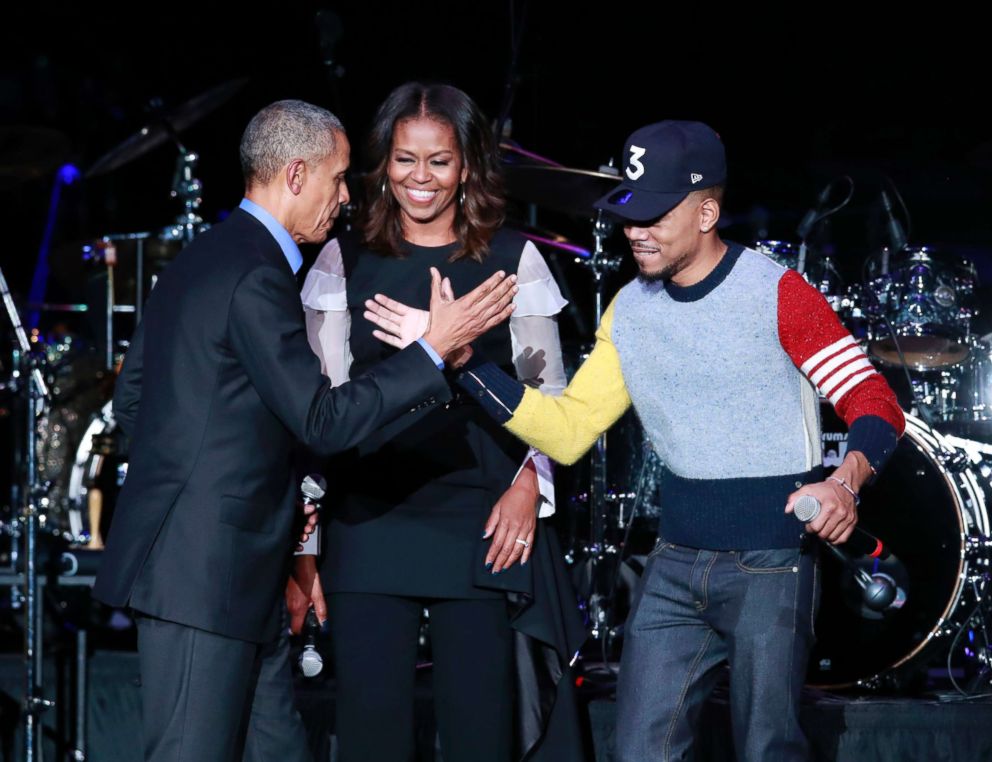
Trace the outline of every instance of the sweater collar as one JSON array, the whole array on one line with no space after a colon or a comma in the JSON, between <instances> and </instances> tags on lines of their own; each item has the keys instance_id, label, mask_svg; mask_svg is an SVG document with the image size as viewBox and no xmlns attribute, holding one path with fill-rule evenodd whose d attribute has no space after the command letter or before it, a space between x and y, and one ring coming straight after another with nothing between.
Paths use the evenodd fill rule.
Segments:
<instances>
[{"instance_id":1,"label":"sweater collar","mask_svg":"<svg viewBox=\"0 0 992 762\"><path fill-rule=\"evenodd\" d=\"M697 301L705 297L720 285L730 273L744 249L743 245L727 241L727 250L714 269L702 280L689 286L679 286L670 281L664 283L664 289L673 300L679 302L692 302Z\"/></svg>"}]
</instances>

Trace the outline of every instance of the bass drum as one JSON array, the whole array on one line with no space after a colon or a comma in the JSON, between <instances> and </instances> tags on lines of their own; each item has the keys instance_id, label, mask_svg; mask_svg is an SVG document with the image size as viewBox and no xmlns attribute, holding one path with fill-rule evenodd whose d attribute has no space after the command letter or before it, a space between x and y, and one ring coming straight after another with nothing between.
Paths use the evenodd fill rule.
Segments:
<instances>
[{"instance_id":1,"label":"bass drum","mask_svg":"<svg viewBox=\"0 0 992 762\"><path fill-rule=\"evenodd\" d=\"M889 610L879 613L866 609L852 574L830 554L821 554L822 597L815 627L817 641L811 654L808 682L822 688L899 686L934 645L947 641L963 622L982 588L981 576L988 570L988 552L972 552L968 539L989 535L986 484L970 467L966 458L916 417L907 414L907 429L890 461L873 483L863 489L858 525L884 541L892 556L884 561L865 559L860 562L868 574L886 574L903 592ZM828 473L843 460L847 446L846 428L829 406L822 405L824 464Z\"/></svg>"},{"instance_id":2,"label":"bass drum","mask_svg":"<svg viewBox=\"0 0 992 762\"><path fill-rule=\"evenodd\" d=\"M117 428L112 409L112 402L107 402L98 413L92 416L79 442L69 475L65 505L65 533L71 544L91 550L102 550L116 503L116 499L127 472L127 462L123 437Z\"/></svg>"}]
</instances>

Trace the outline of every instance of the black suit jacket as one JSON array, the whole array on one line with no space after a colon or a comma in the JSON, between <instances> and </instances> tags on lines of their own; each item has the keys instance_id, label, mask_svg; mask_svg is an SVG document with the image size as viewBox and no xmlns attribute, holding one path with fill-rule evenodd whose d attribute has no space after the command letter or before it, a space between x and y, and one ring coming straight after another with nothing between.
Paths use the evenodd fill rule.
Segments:
<instances>
[{"instance_id":1,"label":"black suit jacket","mask_svg":"<svg viewBox=\"0 0 992 762\"><path fill-rule=\"evenodd\" d=\"M128 605L149 615L241 639L260 642L275 636L279 617L275 615L292 555L296 488L290 459L295 440L324 455L352 446L384 424L425 400L449 398L445 379L421 347L413 345L349 383L332 390L308 344L296 281L280 247L260 222L239 209L224 222L193 241L168 268L159 281L129 351L114 396L114 415L131 438L129 471L118 502L94 594L114 607Z\"/></svg>"}]
</instances>

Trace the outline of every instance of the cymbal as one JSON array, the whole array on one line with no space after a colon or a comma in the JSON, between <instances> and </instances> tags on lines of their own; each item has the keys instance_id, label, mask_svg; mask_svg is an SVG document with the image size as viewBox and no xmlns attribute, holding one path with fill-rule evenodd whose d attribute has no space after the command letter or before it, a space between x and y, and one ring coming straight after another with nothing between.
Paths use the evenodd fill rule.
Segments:
<instances>
[{"instance_id":1,"label":"cymbal","mask_svg":"<svg viewBox=\"0 0 992 762\"><path fill-rule=\"evenodd\" d=\"M558 166L521 164L517 165L504 165L503 170L508 195L512 198L527 203L532 203L551 210L575 216L585 217L593 215L593 203L618 185L621 178L606 173Z\"/></svg>"},{"instance_id":2,"label":"cymbal","mask_svg":"<svg viewBox=\"0 0 992 762\"><path fill-rule=\"evenodd\" d=\"M139 157L169 140L171 136L167 124L178 134L189 127L226 102L247 84L248 78L241 78L223 83L187 101L181 105L153 120L97 160L86 173L86 177L92 177L108 173Z\"/></svg>"},{"instance_id":3,"label":"cymbal","mask_svg":"<svg viewBox=\"0 0 992 762\"><path fill-rule=\"evenodd\" d=\"M50 173L65 159L69 151L69 140L60 132L49 128L29 126L0 126L0 188L11 187L21 182L36 179Z\"/></svg>"},{"instance_id":4,"label":"cymbal","mask_svg":"<svg viewBox=\"0 0 992 762\"><path fill-rule=\"evenodd\" d=\"M591 252L586 248L576 244L564 236L544 228L513 221L509 221L510 228L518 232L542 248L551 249L553 253L559 253L586 258L591 257Z\"/></svg>"}]
</instances>

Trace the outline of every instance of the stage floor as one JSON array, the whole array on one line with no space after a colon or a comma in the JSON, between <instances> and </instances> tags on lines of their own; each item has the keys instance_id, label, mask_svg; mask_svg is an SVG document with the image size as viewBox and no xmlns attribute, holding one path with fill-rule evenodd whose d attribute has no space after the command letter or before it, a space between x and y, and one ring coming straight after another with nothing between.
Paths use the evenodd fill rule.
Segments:
<instances>
[{"instance_id":1,"label":"stage floor","mask_svg":"<svg viewBox=\"0 0 992 762\"><path fill-rule=\"evenodd\" d=\"M977 762L992 761L992 699L971 701L829 694L810 690L803 696L802 721L818 762ZM128 762L141 759L139 678L136 653L97 651L89 662L88 761L93 762ZM333 718L334 680L299 681L297 694L316 762L330 762L334 759ZM19 760L19 702L22 691L23 668L19 654L0 654L0 761ZM597 689L592 679L582 687L588 711L588 741L597 762L615 760L615 706L605 685ZM704 711L697 761L733 761L725 691L718 689ZM72 729L67 712L71 695L68 683L58 687L56 663L46 664L46 696L58 700L61 708L46 713L46 759L64 759ZM419 762L443 762L435 747L429 670L423 670L417 704Z\"/></svg>"}]
</instances>

